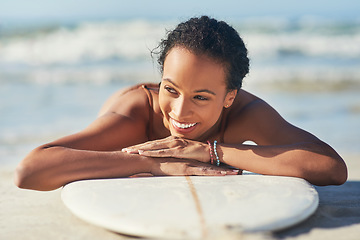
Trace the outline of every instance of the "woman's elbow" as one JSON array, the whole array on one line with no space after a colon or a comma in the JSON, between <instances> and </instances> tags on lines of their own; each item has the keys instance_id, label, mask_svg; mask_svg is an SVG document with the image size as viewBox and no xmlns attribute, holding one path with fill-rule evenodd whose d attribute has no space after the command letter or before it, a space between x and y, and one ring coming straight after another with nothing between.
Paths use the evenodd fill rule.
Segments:
<instances>
[{"instance_id":1,"label":"woman's elbow","mask_svg":"<svg viewBox=\"0 0 360 240\"><path fill-rule=\"evenodd\" d=\"M19 163L15 170L14 175L14 184L18 187L24 189L38 190L43 191L53 190L59 187L50 186L50 182L48 177L50 173L47 173L42 170L39 163L39 159L40 159L39 155L42 150L43 149L39 148L34 150Z\"/></svg>"},{"instance_id":2,"label":"woman's elbow","mask_svg":"<svg viewBox=\"0 0 360 240\"><path fill-rule=\"evenodd\" d=\"M348 175L347 167L345 163L342 159L341 157L335 158L328 157L327 166L327 167L320 172L315 174L317 175L316 179L318 179L314 181L314 184L319 186L336 185L341 185L345 183L347 181Z\"/></svg>"},{"instance_id":3,"label":"woman's elbow","mask_svg":"<svg viewBox=\"0 0 360 240\"><path fill-rule=\"evenodd\" d=\"M16 167L14 175L14 182L17 187L27 189L31 189L31 188L28 182L29 176L29 170L25 167L23 163L21 163Z\"/></svg>"},{"instance_id":4,"label":"woman's elbow","mask_svg":"<svg viewBox=\"0 0 360 240\"><path fill-rule=\"evenodd\" d=\"M32 172L29 168L24 166L23 164L19 164L15 170L14 178L14 182L16 186L22 189L26 189L42 191L49 191L57 189L58 188L62 186L58 185L52 184L50 183L52 182L41 179L41 177L36 174L32 173Z\"/></svg>"},{"instance_id":5,"label":"woman's elbow","mask_svg":"<svg viewBox=\"0 0 360 240\"><path fill-rule=\"evenodd\" d=\"M337 162L337 163L334 168L333 173L334 171L333 178L333 184L331 185L340 185L344 184L347 180L348 176L348 172L347 167L345 163L341 157Z\"/></svg>"}]
</instances>

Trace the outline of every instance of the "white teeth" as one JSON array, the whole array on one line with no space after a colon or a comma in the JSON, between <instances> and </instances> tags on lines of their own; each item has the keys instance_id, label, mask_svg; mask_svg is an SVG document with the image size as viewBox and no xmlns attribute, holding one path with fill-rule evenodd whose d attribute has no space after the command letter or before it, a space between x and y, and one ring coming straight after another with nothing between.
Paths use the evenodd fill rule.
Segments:
<instances>
[{"instance_id":1,"label":"white teeth","mask_svg":"<svg viewBox=\"0 0 360 240\"><path fill-rule=\"evenodd\" d=\"M173 120L172 123L173 121L173 123L176 127L184 129L192 127L196 125L196 123L186 124L182 124L177 122Z\"/></svg>"}]
</instances>

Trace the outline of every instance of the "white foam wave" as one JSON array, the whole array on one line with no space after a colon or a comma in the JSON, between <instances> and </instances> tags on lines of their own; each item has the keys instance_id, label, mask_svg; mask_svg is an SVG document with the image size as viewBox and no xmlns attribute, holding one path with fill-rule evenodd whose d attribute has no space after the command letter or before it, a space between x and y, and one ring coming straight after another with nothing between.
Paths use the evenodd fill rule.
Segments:
<instances>
[{"instance_id":1,"label":"white foam wave","mask_svg":"<svg viewBox=\"0 0 360 240\"><path fill-rule=\"evenodd\" d=\"M276 88L283 87L289 87L295 90L339 90L354 89L360 90L360 80L359 82L360 69L342 67L344 68L300 68L278 67L260 67L251 70L248 76L244 80L244 87L253 87L257 88L260 86Z\"/></svg>"},{"instance_id":2,"label":"white foam wave","mask_svg":"<svg viewBox=\"0 0 360 240\"><path fill-rule=\"evenodd\" d=\"M153 49L164 35L165 30L174 27L173 22L156 22L135 20L133 21L105 22L82 23L74 27L61 27L50 30L39 31L26 35L16 35L5 38L0 38L0 63L19 63L31 66L37 66L63 64L85 64L91 62L101 62L115 60L129 60L149 59L149 49ZM287 21L263 23L245 22L236 26L244 39L253 58L272 59L285 55L327 58L360 59L360 29L353 26L347 31L341 31L339 26L330 24L318 26L308 22L292 25Z\"/></svg>"},{"instance_id":3,"label":"white foam wave","mask_svg":"<svg viewBox=\"0 0 360 240\"><path fill-rule=\"evenodd\" d=\"M134 20L130 21L96 22L80 23L74 26L67 26L33 29L26 33L9 34L0 37L0 82L26 82L39 84L60 83L85 83L106 84L116 82L131 82L150 81L157 82L159 78L156 61L150 58L150 50L157 46L159 40L164 37L166 29L172 29L176 24L171 21L158 22L152 21ZM328 22L318 22L303 20L296 23L284 19L273 21L269 20L245 21L234 26L243 38L248 48L251 61L251 69L249 77L245 81L256 83L278 80L285 81L301 80L306 81L340 82L345 79L351 82L360 82L360 32L360 28L356 23L343 24Z\"/></svg>"},{"instance_id":4,"label":"white foam wave","mask_svg":"<svg viewBox=\"0 0 360 240\"><path fill-rule=\"evenodd\" d=\"M160 73L153 63L149 62L142 64L136 64L132 66L97 66L82 68L66 68L62 67L48 68L44 67L22 71L16 71L16 70L4 72L5 71L0 71L0 82L4 83L9 82L14 83L18 82L22 83L39 84L85 84L89 83L97 85L104 85L114 83L119 83L124 84L129 83L134 84L138 82L158 82L160 78Z\"/></svg>"},{"instance_id":5,"label":"white foam wave","mask_svg":"<svg viewBox=\"0 0 360 240\"><path fill-rule=\"evenodd\" d=\"M346 35L326 36L313 34L313 35L306 34L302 32L295 33L285 33L270 35L272 34L256 33L243 34L250 54L254 58L271 59L281 57L281 55L304 56L310 57L329 58L352 59L360 60L360 34L350 35Z\"/></svg>"},{"instance_id":6,"label":"white foam wave","mask_svg":"<svg viewBox=\"0 0 360 240\"><path fill-rule=\"evenodd\" d=\"M109 22L85 23L78 25L75 29L62 27L49 32L42 32L22 38L17 36L0 42L0 61L7 62L23 63L29 65L75 64L84 62L101 61L112 59L126 59L128 60L141 59L149 57L149 50L155 47L158 40L164 33L164 26L157 23L142 21L133 21L129 22Z\"/></svg>"}]
</instances>

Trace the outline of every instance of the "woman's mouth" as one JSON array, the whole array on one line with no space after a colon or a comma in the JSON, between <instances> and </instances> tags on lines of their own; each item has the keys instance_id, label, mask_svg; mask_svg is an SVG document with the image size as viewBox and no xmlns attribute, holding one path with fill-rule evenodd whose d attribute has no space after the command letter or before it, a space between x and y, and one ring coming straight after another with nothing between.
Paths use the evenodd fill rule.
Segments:
<instances>
[{"instance_id":1,"label":"woman's mouth","mask_svg":"<svg viewBox=\"0 0 360 240\"><path fill-rule=\"evenodd\" d=\"M197 123L182 123L178 122L175 120L171 118L170 119L171 123L175 130L179 132L189 132L191 131L196 127Z\"/></svg>"}]
</instances>

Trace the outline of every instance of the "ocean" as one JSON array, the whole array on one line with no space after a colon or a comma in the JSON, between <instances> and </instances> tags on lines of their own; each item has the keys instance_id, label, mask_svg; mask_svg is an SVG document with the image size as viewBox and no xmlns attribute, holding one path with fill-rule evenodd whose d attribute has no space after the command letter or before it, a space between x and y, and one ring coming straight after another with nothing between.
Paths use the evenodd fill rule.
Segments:
<instances>
[{"instance_id":1,"label":"ocean","mask_svg":"<svg viewBox=\"0 0 360 240\"><path fill-rule=\"evenodd\" d=\"M178 21L168 20L123 19L119 20L76 21L59 24L48 24L44 22L33 24L14 24L0 25L0 165L14 167L32 148L60 137L83 129L95 119L98 111L105 100L114 92L120 88L141 82L159 82L160 78L156 58L151 56L151 51L165 35L166 31L175 27ZM244 79L244 89L256 94L272 105L286 119L293 124L311 132L332 146L341 154L360 154L360 22L355 20L331 20L307 18L293 19L247 19L228 21L239 32L247 46L251 62L250 74Z\"/></svg>"}]
</instances>

